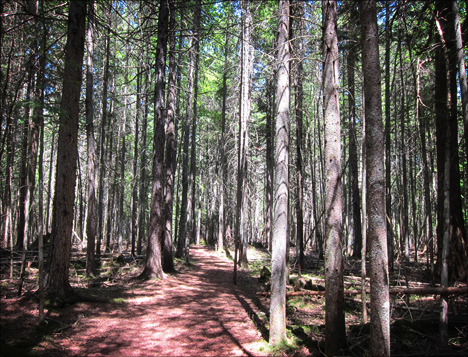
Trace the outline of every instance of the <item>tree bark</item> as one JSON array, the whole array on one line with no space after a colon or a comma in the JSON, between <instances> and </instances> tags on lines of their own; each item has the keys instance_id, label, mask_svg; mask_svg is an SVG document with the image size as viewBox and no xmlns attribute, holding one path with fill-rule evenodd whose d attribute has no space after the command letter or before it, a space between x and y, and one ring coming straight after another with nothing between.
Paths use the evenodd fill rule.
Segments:
<instances>
[{"instance_id":1,"label":"tree bark","mask_svg":"<svg viewBox=\"0 0 468 357\"><path fill-rule=\"evenodd\" d=\"M85 26L87 1L79 1L71 0L69 7L67 45L66 43L64 78L63 82L62 97L59 120L59 132L57 158L57 174L55 190L51 243L47 266L48 275L46 281L46 294L54 298L65 297L71 293L72 289L69 283L69 266L71 247L75 193L76 170L78 151L78 131L79 105L82 76L82 65L84 52Z\"/></svg>"},{"instance_id":2,"label":"tree bark","mask_svg":"<svg viewBox=\"0 0 468 357\"><path fill-rule=\"evenodd\" d=\"M188 200L188 180L189 170L188 163L190 132L190 124L193 118L193 109L194 105L193 100L194 76L196 60L196 54L193 48L193 44L196 40L194 31L190 37L188 42L189 54L189 63L187 79L186 120L185 118L184 134L182 168L182 198L179 224L177 249L175 254L177 258L182 258L185 254L187 244L186 239L187 232L186 231L188 220L188 214L191 210ZM196 22L197 12L194 12L194 23Z\"/></svg>"},{"instance_id":3,"label":"tree bark","mask_svg":"<svg viewBox=\"0 0 468 357\"><path fill-rule=\"evenodd\" d=\"M172 227L173 205L174 167L173 162L176 155L175 136L175 108L176 52L175 44L176 44L175 28L176 24L175 11L175 0L169 0L170 15L169 30L169 43L170 41L169 58L168 85L167 104L167 118L166 141L165 176L165 228L163 232L164 249L163 252L163 269L166 273L174 271L174 267L172 253Z\"/></svg>"},{"instance_id":4,"label":"tree bark","mask_svg":"<svg viewBox=\"0 0 468 357\"><path fill-rule=\"evenodd\" d=\"M409 251L410 247L409 236L408 201L407 161L406 159L407 155L406 134L406 123L405 123L407 114L406 107L406 101L405 76L403 72L403 64L402 55L401 40L400 38L398 47L400 66L401 94L401 107L400 111L401 115L400 120L400 152L402 171L401 175L403 200L402 204L400 203L401 238L401 246L404 247L405 265L409 264Z\"/></svg>"},{"instance_id":5,"label":"tree bark","mask_svg":"<svg viewBox=\"0 0 468 357\"><path fill-rule=\"evenodd\" d=\"M350 114L349 123L350 130L349 137L349 161L351 176L352 209L354 229L353 230L354 234L353 257L361 258L361 252L363 243L361 217L361 209L360 200L357 155L356 113L355 98L355 57L356 55L354 46L350 46L347 59L347 72L349 96L348 95L349 116Z\"/></svg>"},{"instance_id":6,"label":"tree bark","mask_svg":"<svg viewBox=\"0 0 468 357\"><path fill-rule=\"evenodd\" d=\"M108 27L105 39L106 41L106 49L104 62L102 92L102 100L100 140L98 155L100 159L99 187L98 204L98 209L97 213L98 217L98 234L96 246L96 255L101 256L101 245L104 238L104 193L105 189L104 187L105 165L105 151L106 133L108 105L108 85L109 73L110 51L111 7L113 5L109 5L108 15L109 21Z\"/></svg>"},{"instance_id":7,"label":"tree bark","mask_svg":"<svg viewBox=\"0 0 468 357\"><path fill-rule=\"evenodd\" d=\"M239 106L239 124L238 147L238 161L236 207L235 244L234 279L234 283L236 282L237 264L247 265L247 249L245 229L246 203L247 181L246 177L248 157L249 127L251 107L251 84L252 64L250 58L251 47L250 43L251 37L252 17L249 2L243 1L241 4L243 11L241 22L242 29L241 52L241 76Z\"/></svg>"},{"instance_id":8,"label":"tree bark","mask_svg":"<svg viewBox=\"0 0 468 357\"><path fill-rule=\"evenodd\" d=\"M140 165L140 197L138 211L138 218L139 216L138 224L139 226L138 231L137 254L141 256L142 250L143 237L145 234L146 219L145 210L147 203L147 181L146 177L147 155L147 129L149 106L149 86L150 78L148 64L145 69L144 82L144 96L145 100L143 117L142 128L141 158Z\"/></svg>"},{"instance_id":9,"label":"tree bark","mask_svg":"<svg viewBox=\"0 0 468 357\"><path fill-rule=\"evenodd\" d=\"M163 272L161 262L161 239L163 236L165 224L164 215L163 197L164 189L164 167L165 121L165 102L164 98L166 58L168 35L168 25L169 5L167 0L165 0L160 3L158 22L158 36L156 54L156 69L155 88L153 150L153 163L152 175L153 173L150 219L148 231L148 241L146 261L144 270L140 275L141 278L150 279L156 278L163 279Z\"/></svg>"},{"instance_id":10,"label":"tree bark","mask_svg":"<svg viewBox=\"0 0 468 357\"><path fill-rule=\"evenodd\" d=\"M346 338L344 312L342 242L342 193L341 170L341 127L338 85L339 81L338 74L337 4L335 0L322 1L323 41L323 88L324 98L323 109L325 128L325 183L326 187L325 196L325 215L326 219L325 226L326 245L325 258L325 283L327 292L325 296L325 336L326 354L331 355L336 355L346 348Z\"/></svg>"},{"instance_id":11,"label":"tree bark","mask_svg":"<svg viewBox=\"0 0 468 357\"><path fill-rule=\"evenodd\" d=\"M272 223L273 201L273 171L274 149L273 145L274 141L273 122L274 114L274 102L275 102L273 93L274 87L272 81L268 79L267 84L266 123L266 165L265 212L265 240L269 251L271 252L272 248Z\"/></svg>"},{"instance_id":12,"label":"tree bark","mask_svg":"<svg viewBox=\"0 0 468 357\"><path fill-rule=\"evenodd\" d=\"M431 275L432 277L434 272L433 245L433 234L432 207L430 190L429 171L427 156L425 125L420 112L420 103L421 99L420 94L420 69L421 65L418 58L416 73L417 103L416 107L417 109L417 115L419 132L421 143L421 152L424 177L423 181L424 189L424 225L426 233L426 240L427 248L429 251L427 265L430 266Z\"/></svg>"},{"instance_id":13,"label":"tree bark","mask_svg":"<svg viewBox=\"0 0 468 357\"><path fill-rule=\"evenodd\" d=\"M460 182L458 143L457 82L457 71L455 17L446 1L436 1L438 35L443 53L440 53L440 62L442 62L442 55L446 57L445 70L441 68L440 76L435 81L439 81L441 87L446 85L446 89L439 88L441 96L436 93L436 126L438 122L442 131L437 130L437 156L438 174L443 176L447 159L450 163L450 223L450 229L449 274L450 280L465 279L468 274L468 243L462 209ZM443 190L439 184L438 202L439 206L439 225L446 220L445 215L442 211L445 204ZM438 233L439 259L441 252L445 228L439 227ZM437 182L445 182L445 177L440 177ZM449 146L449 151L444 147L448 140ZM445 79L442 78L445 72ZM448 153L449 157L445 157Z\"/></svg>"},{"instance_id":14,"label":"tree bark","mask_svg":"<svg viewBox=\"0 0 468 357\"><path fill-rule=\"evenodd\" d=\"M30 133L32 128L31 121L31 94L33 91L33 80L35 71L33 65L33 56L30 56L28 64L28 80L26 92L26 99L25 115L23 125L23 134L21 146L21 162L20 177L19 200L19 214L17 230L17 238L16 245L17 249L28 249L27 244L25 245L28 241L28 232L30 196L30 180L28 166L29 162L28 158L30 153L29 149Z\"/></svg>"},{"instance_id":15,"label":"tree bark","mask_svg":"<svg viewBox=\"0 0 468 357\"><path fill-rule=\"evenodd\" d=\"M392 208L391 183L391 106L390 79L390 51L392 32L392 22L390 22L390 13L389 2L386 2L386 12L385 27L386 31L385 54L385 161L386 183L386 194L385 198L386 202L386 209L387 241L387 247L389 254L389 269L393 272L393 239L391 226Z\"/></svg>"},{"instance_id":16,"label":"tree bark","mask_svg":"<svg viewBox=\"0 0 468 357\"><path fill-rule=\"evenodd\" d=\"M296 55L297 61L295 81L295 107L296 129L296 159L297 181L297 190L296 213L297 226L296 231L296 242L298 249L298 272L301 276L301 271L304 266L304 230L303 207L303 185L304 187L302 158L303 142L302 136L303 128L303 114L304 110L303 105L303 78L304 72L302 59L304 55L303 44L303 14L304 16L303 2L299 1L295 3L296 9L296 14L298 18L297 25L297 32L298 38L295 39L296 45Z\"/></svg>"},{"instance_id":17,"label":"tree bark","mask_svg":"<svg viewBox=\"0 0 468 357\"><path fill-rule=\"evenodd\" d=\"M35 118L39 126L39 156L38 179L39 183L38 192L38 222L37 226L38 254L38 291L39 305L38 307L39 321L40 324L44 319L44 243L43 239L44 231L44 171L43 167L44 149L44 121L45 87L44 89L46 64L47 44L48 30L46 26L45 19L43 19L42 22L41 54L39 60L38 84L36 88L37 92L36 97L38 101L37 112L37 118ZM39 14L43 16L44 14L44 1L41 0L39 4Z\"/></svg>"},{"instance_id":18,"label":"tree bark","mask_svg":"<svg viewBox=\"0 0 468 357\"><path fill-rule=\"evenodd\" d=\"M128 77L129 53L130 49L127 43L125 54L126 59L125 62L124 86L123 91L124 100L121 126L119 135L120 149L120 172L119 195L119 206L118 210L119 214L118 227L118 253L120 254L122 251L123 240L126 235L124 222L126 219L124 210L125 192L125 170L126 142L127 113L128 101L127 89ZM129 30L129 26L127 24L127 31Z\"/></svg>"},{"instance_id":19,"label":"tree bark","mask_svg":"<svg viewBox=\"0 0 468 357\"><path fill-rule=\"evenodd\" d=\"M227 196L225 191L227 187L227 162L225 150L226 142L226 106L227 92L228 64L229 36L227 31L225 35L226 36L224 50L224 58L223 79L222 92L221 131L220 154L221 169L219 181L220 181L220 190L219 195L220 199L219 204L218 242L217 240L218 251L222 251L226 242L224 238L226 230L226 210L225 206L227 202L226 196Z\"/></svg>"},{"instance_id":20,"label":"tree bark","mask_svg":"<svg viewBox=\"0 0 468 357\"><path fill-rule=\"evenodd\" d=\"M94 104L93 100L94 86L94 66L93 62L94 44L93 34L94 32L94 0L89 0L88 9L87 44L87 63L86 86L86 123L87 137L88 159L87 167L88 187L87 221L86 225L87 243L87 253L86 276L95 276L97 273L95 261L96 220L96 206L95 183L95 151L94 128L93 118L94 114Z\"/></svg>"},{"instance_id":21,"label":"tree bark","mask_svg":"<svg viewBox=\"0 0 468 357\"><path fill-rule=\"evenodd\" d=\"M286 341L286 283L287 271L286 264L288 228L288 211L289 189L288 175L289 157L289 122L290 108L289 57L289 0L280 0L279 9L278 28L277 87L277 104L275 162L276 173L274 182L275 204L273 220L271 283L270 324L270 345L278 345Z\"/></svg>"},{"instance_id":22,"label":"tree bark","mask_svg":"<svg viewBox=\"0 0 468 357\"><path fill-rule=\"evenodd\" d=\"M463 41L461 27L460 22L458 5L456 0L450 0L450 8L452 16L455 35L455 48L456 60L458 64L458 68L460 89L460 93L462 104L462 115L464 128L465 150L465 154L468 159L468 87L467 83L466 70L463 47Z\"/></svg>"},{"instance_id":23,"label":"tree bark","mask_svg":"<svg viewBox=\"0 0 468 357\"><path fill-rule=\"evenodd\" d=\"M196 217L196 213L198 196L196 190L196 183L197 169L196 160L197 144L196 135L197 133L198 97L199 62L200 55L199 50L200 28L201 5L201 1L197 0L194 15L194 27L195 49L194 47L195 55L194 81L193 85L194 89L193 110L191 140L190 174L190 190L189 205L191 209L191 227L190 231L191 243L197 243L196 237L198 229L198 220Z\"/></svg>"},{"instance_id":24,"label":"tree bark","mask_svg":"<svg viewBox=\"0 0 468 357\"><path fill-rule=\"evenodd\" d=\"M135 134L134 145L134 154L132 168L132 175L133 179L132 186L131 215L131 255L135 257L136 249L136 245L138 229L138 182L139 136L142 105L142 98L141 94L142 86L142 68L143 66L141 46L142 34L140 34L140 38L137 63L138 63L137 73L136 75L137 79L135 111L135 125L134 130ZM141 16L139 13L138 21L138 25L141 26ZM143 4L140 3L140 13L143 8Z\"/></svg>"},{"instance_id":25,"label":"tree bark","mask_svg":"<svg viewBox=\"0 0 468 357\"><path fill-rule=\"evenodd\" d=\"M361 29L363 52L362 61L363 65L366 126L366 147L367 187L368 203L367 207L368 225L367 232L369 243L371 289L370 293L371 303L371 353L375 356L390 356L390 311L386 230L384 169L383 165L384 161L383 132L380 82L381 84L378 45L378 32L375 0L365 0L360 3Z\"/></svg>"}]
</instances>

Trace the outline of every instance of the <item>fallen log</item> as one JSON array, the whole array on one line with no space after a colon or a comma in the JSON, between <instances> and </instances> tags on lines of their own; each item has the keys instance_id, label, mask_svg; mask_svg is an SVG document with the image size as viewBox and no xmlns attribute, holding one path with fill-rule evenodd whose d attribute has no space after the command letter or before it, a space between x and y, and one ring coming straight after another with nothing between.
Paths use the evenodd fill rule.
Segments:
<instances>
[{"instance_id":1,"label":"fallen log","mask_svg":"<svg viewBox=\"0 0 468 357\"><path fill-rule=\"evenodd\" d=\"M423 287L413 288L395 287L390 288L390 293L395 295L399 294L412 295L459 295L468 294L468 287Z\"/></svg>"},{"instance_id":2,"label":"fallen log","mask_svg":"<svg viewBox=\"0 0 468 357\"><path fill-rule=\"evenodd\" d=\"M468 287L429 287L415 288L393 287L389 289L390 294L395 295L401 294L408 295L459 295L468 294ZM326 292L324 291L304 291L290 292L286 294L287 297L300 296L324 296ZM344 290L344 295L359 295L363 292L360 290ZM268 296L272 293L268 292L257 292L257 295L262 296ZM366 291L367 294L370 294L370 291Z\"/></svg>"}]
</instances>

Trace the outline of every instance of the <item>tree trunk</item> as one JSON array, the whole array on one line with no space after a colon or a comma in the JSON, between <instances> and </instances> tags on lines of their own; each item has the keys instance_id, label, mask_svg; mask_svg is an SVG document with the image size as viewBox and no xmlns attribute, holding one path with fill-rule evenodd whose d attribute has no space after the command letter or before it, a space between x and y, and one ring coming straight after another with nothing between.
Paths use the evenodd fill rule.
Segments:
<instances>
[{"instance_id":1,"label":"tree trunk","mask_svg":"<svg viewBox=\"0 0 468 357\"><path fill-rule=\"evenodd\" d=\"M303 19L304 11L302 2L298 1L296 4L296 13L298 18L297 31L298 39L295 40L296 44L298 61L297 63L295 80L295 107L296 129L296 159L297 181L297 185L296 218L297 222L296 235L296 242L298 249L298 272L301 276L301 271L304 266L304 247L303 200L303 185L304 187L303 176L302 154L303 146L302 142L303 122L303 114L304 110L303 105L303 77L304 73L303 68L303 63L302 59L304 55L303 44Z\"/></svg>"},{"instance_id":2,"label":"tree trunk","mask_svg":"<svg viewBox=\"0 0 468 357\"><path fill-rule=\"evenodd\" d=\"M24 242L28 241L29 206L30 202L30 187L28 167L28 163L30 135L31 127L30 123L31 119L31 93L33 89L34 68L32 63L33 59L31 57L28 64L29 71L26 93L26 99L25 116L23 124L23 134L21 146L21 167L20 172L19 205L19 214L17 230L17 240L16 245L17 249L27 249L27 246L24 246Z\"/></svg>"},{"instance_id":3,"label":"tree trunk","mask_svg":"<svg viewBox=\"0 0 468 357\"><path fill-rule=\"evenodd\" d=\"M289 0L280 0L279 9L278 28L277 87L276 145L275 152L275 162L276 172L274 185L275 201L272 238L271 281L270 325L270 345L278 345L286 341L286 257L288 229L288 211L289 189L288 175L289 157L289 113L290 99L289 66Z\"/></svg>"},{"instance_id":4,"label":"tree trunk","mask_svg":"<svg viewBox=\"0 0 468 357\"><path fill-rule=\"evenodd\" d=\"M325 261L325 283L326 287L325 304L325 334L326 354L331 355L336 355L346 348L346 339L344 313L342 241L342 194L341 171L341 129L338 85L339 81L338 74L338 48L337 25L337 1L329 0L322 2L323 40L323 88L324 98L323 109L325 128L325 183L326 187L325 196L326 242Z\"/></svg>"},{"instance_id":5,"label":"tree trunk","mask_svg":"<svg viewBox=\"0 0 468 357\"><path fill-rule=\"evenodd\" d=\"M96 248L96 253L99 257L101 254L101 245L104 238L104 189L105 163L105 145L106 137L107 115L109 67L110 55L110 51L111 7L110 3L108 13L109 22L106 37L106 50L105 54L103 74L102 104L101 126L100 143L98 156L100 156L99 190L98 205L98 209L97 213L98 217L98 234Z\"/></svg>"},{"instance_id":6,"label":"tree trunk","mask_svg":"<svg viewBox=\"0 0 468 357\"><path fill-rule=\"evenodd\" d=\"M265 215L265 240L269 251L271 252L272 248L272 223L273 201L273 165L274 155L273 151L274 135L273 128L274 106L273 85L271 81L267 81L267 89L266 120L266 185L265 192L266 190L265 207L266 212Z\"/></svg>"},{"instance_id":7,"label":"tree trunk","mask_svg":"<svg viewBox=\"0 0 468 357\"><path fill-rule=\"evenodd\" d=\"M227 202L225 190L227 187L227 162L225 150L226 142L226 101L227 97L228 57L229 36L227 31L225 35L224 59L223 80L222 91L221 132L220 155L221 169L219 181L220 181L220 191L219 195L220 199L219 206L218 243L217 241L218 251L222 251L226 242L224 238L226 230L225 226L226 222L225 216L226 214L226 210L225 206Z\"/></svg>"},{"instance_id":8,"label":"tree trunk","mask_svg":"<svg viewBox=\"0 0 468 357\"><path fill-rule=\"evenodd\" d=\"M377 356L390 356L390 312L387 245L386 238L384 167L383 127L382 120L379 55L378 50L378 32L375 0L365 0L360 3L362 43L363 47L363 54L362 58L364 79L366 142L367 191L368 199L367 215L368 219L368 226L367 230L369 243L371 289L370 293L371 303L371 354Z\"/></svg>"},{"instance_id":9,"label":"tree trunk","mask_svg":"<svg viewBox=\"0 0 468 357\"><path fill-rule=\"evenodd\" d=\"M352 208L353 213L354 235L353 256L361 259L361 252L363 243L362 239L361 208L360 200L357 155L356 115L355 98L355 55L356 55L354 46L351 45L347 59L348 62L347 73L349 94L348 99L350 120L349 121L350 126L349 141L349 161L351 176Z\"/></svg>"},{"instance_id":10,"label":"tree trunk","mask_svg":"<svg viewBox=\"0 0 468 357\"><path fill-rule=\"evenodd\" d=\"M93 34L94 30L94 0L90 0L88 6L87 50L87 63L86 86L86 123L87 137L88 159L87 167L88 187L87 221L86 225L87 243L87 253L86 276L95 276L97 273L95 261L96 220L95 172L95 152L94 129L93 117L94 113L93 93L94 91L94 66L93 62L94 44Z\"/></svg>"},{"instance_id":11,"label":"tree trunk","mask_svg":"<svg viewBox=\"0 0 468 357\"><path fill-rule=\"evenodd\" d=\"M136 97L135 118L135 125L134 130L135 134L134 145L134 154L132 168L132 196L130 213L131 211L131 255L135 257L136 247L136 243L138 231L138 181L139 145L139 138L141 111L142 107L141 102L142 98L141 94L142 86L141 84L142 80L142 70L143 64L141 47L139 47L137 61L138 65L136 77L137 77ZM138 22L141 27L141 16L139 13ZM140 13L143 8L143 4L140 3ZM141 46L141 42L142 38L140 37L139 45Z\"/></svg>"},{"instance_id":12,"label":"tree trunk","mask_svg":"<svg viewBox=\"0 0 468 357\"><path fill-rule=\"evenodd\" d=\"M193 85L194 89L193 110L192 124L191 141L190 175L190 191L189 206L191 209L191 227L190 231L191 243L196 243L196 233L198 230L198 221L196 218L197 199L196 184L197 169L196 160L197 143L196 136L197 131L198 97L199 61L200 56L199 53L200 24L201 8L201 1L197 0L194 15L194 27L195 49L194 47L195 55L194 81Z\"/></svg>"},{"instance_id":13,"label":"tree trunk","mask_svg":"<svg viewBox=\"0 0 468 357\"><path fill-rule=\"evenodd\" d=\"M176 42L175 29L176 24L175 11L175 0L169 0L170 15L169 32L169 43L170 41L169 58L168 87L167 102L167 119L166 142L165 175L165 228L163 231L164 250L163 248L163 271L167 273L173 271L174 267L172 253L172 227L173 205L174 167L173 162L176 155L175 136L175 108L176 54L176 50L175 46Z\"/></svg>"},{"instance_id":14,"label":"tree trunk","mask_svg":"<svg viewBox=\"0 0 468 357\"><path fill-rule=\"evenodd\" d=\"M436 94L436 126L438 122L441 130L437 129L437 156L438 174L442 175L440 171L445 172L446 161L450 160L450 223L450 231L449 274L450 280L465 279L468 273L468 248L463 216L461 199L458 142L457 89L456 77L457 73L455 19L449 8L449 3L442 1L436 1L437 21L440 33L438 35L445 53L440 53L442 63L442 56L446 57L445 71L441 65L441 71L438 79L441 87L446 85L446 89L439 88L441 96ZM442 207L446 204L441 186L439 185L438 199L439 209L438 226L439 258L443 244L443 237L445 233L445 228L439 227L440 224L446 220L445 214ZM448 154L445 146L448 137L450 158L444 157ZM437 182L445 182L445 178L440 178ZM447 103L450 99L449 108ZM445 73L445 79L442 78Z\"/></svg>"},{"instance_id":15,"label":"tree trunk","mask_svg":"<svg viewBox=\"0 0 468 357\"><path fill-rule=\"evenodd\" d=\"M47 190L47 207L46 226L46 230L47 232L51 232L51 217L52 195L52 185L54 178L54 148L56 147L55 143L56 131L54 126L52 126L52 141L49 164L49 176Z\"/></svg>"},{"instance_id":16,"label":"tree trunk","mask_svg":"<svg viewBox=\"0 0 468 357\"><path fill-rule=\"evenodd\" d=\"M44 112L45 92L44 88L45 78L48 30L46 26L45 20L43 17L42 24L41 55L39 61L38 84L36 89L37 93L36 98L38 99L37 114L37 118L35 117L40 129L39 138L39 156L38 179L39 183L38 188L38 229L37 233L38 247L38 292L39 304L38 309L40 324L44 319L44 247L43 243L44 227L44 171L43 167L44 147ZM39 14L43 16L44 14L44 1L41 0L39 4Z\"/></svg>"},{"instance_id":17,"label":"tree trunk","mask_svg":"<svg viewBox=\"0 0 468 357\"><path fill-rule=\"evenodd\" d=\"M385 161L386 183L386 214L387 236L387 247L389 254L389 269L393 272L393 239L391 226L392 208L391 183L391 108L390 79L390 52L392 29L392 23L390 23L390 15L389 2L386 2L386 12L385 27L386 31L385 54Z\"/></svg>"},{"instance_id":18,"label":"tree trunk","mask_svg":"<svg viewBox=\"0 0 468 357\"><path fill-rule=\"evenodd\" d=\"M365 109L364 107L362 122L361 154L361 172L362 194L361 193L362 209L363 213L362 218L363 222L362 233L361 262L361 275L362 307L363 314L362 317L364 323L367 323L367 306L366 283L367 270L366 266L367 254L367 225L367 189L366 185L367 179L367 171L365 162L366 158L366 123ZM364 105L365 103L365 97L364 99Z\"/></svg>"},{"instance_id":19,"label":"tree trunk","mask_svg":"<svg viewBox=\"0 0 468 357\"><path fill-rule=\"evenodd\" d=\"M251 85L252 63L250 57L251 47L250 43L252 27L252 17L249 3L243 1L241 4L243 11L241 22L242 22L241 59L241 76L239 106L239 125L238 148L237 196L236 211L235 239L236 245L234 268L234 283L236 282L237 264L242 264L247 265L247 250L245 229L246 203L247 181L246 177L248 156L249 126L251 107ZM239 252L238 258L237 251Z\"/></svg>"},{"instance_id":20,"label":"tree trunk","mask_svg":"<svg viewBox=\"0 0 468 357\"><path fill-rule=\"evenodd\" d=\"M463 47L463 43L461 27L460 22L458 5L456 0L451 0L449 5L453 21L452 26L453 24L455 35L455 50L456 60L458 64L458 68L460 88L460 93L462 104L462 111L464 130L465 150L465 154L468 161L468 87L467 83L466 70Z\"/></svg>"},{"instance_id":21,"label":"tree trunk","mask_svg":"<svg viewBox=\"0 0 468 357\"><path fill-rule=\"evenodd\" d=\"M178 242L176 252L176 258L182 258L185 253L187 232L186 231L188 221L187 216L191 209L189 206L188 197L188 157L190 134L190 125L193 115L193 96L194 74L196 58L196 54L193 48L193 43L197 40L195 37L195 33L193 33L189 38L188 44L189 52L189 63L187 79L187 94L186 117L184 129L184 134L182 168L182 198L178 234ZM194 12L194 23L196 22L197 12Z\"/></svg>"},{"instance_id":22,"label":"tree trunk","mask_svg":"<svg viewBox=\"0 0 468 357\"><path fill-rule=\"evenodd\" d=\"M153 177L149 228L148 229L148 241L146 261L144 270L140 275L141 278L150 279L156 278L163 279L163 272L161 262L161 239L163 236L165 224L164 215L163 197L164 189L164 170L165 118L165 101L164 97L166 57L168 37L168 25L169 5L167 0L161 3L159 11L158 26L158 36L156 54L156 65L154 117L153 152L153 167L152 171Z\"/></svg>"},{"instance_id":23,"label":"tree trunk","mask_svg":"<svg viewBox=\"0 0 468 357\"><path fill-rule=\"evenodd\" d=\"M424 179L423 178L424 192L424 227L425 231L427 248L429 251L427 264L430 268L432 277L434 272L433 245L433 239L432 208L430 191L429 170L427 155L425 125L420 112L420 107L419 103L421 99L420 96L420 69L421 65L418 58L416 73L416 78L417 102L416 106L417 110L417 116L420 140L421 140L421 151Z\"/></svg>"},{"instance_id":24,"label":"tree trunk","mask_svg":"<svg viewBox=\"0 0 468 357\"><path fill-rule=\"evenodd\" d=\"M113 212L116 189L115 190L117 169L116 165L114 152L118 152L118 147L117 142L114 149L114 135L115 117L114 113L115 97L115 82L116 78L115 73L112 79L109 112L109 118L107 130L108 134L108 145L107 149L108 157L108 167L110 171L108 175L106 191L107 191L107 205L104 211L104 218L106 222L103 228L103 235L106 239L105 248L105 252L111 252L111 236L113 236L115 231L113 226L116 221L109 212ZM114 50L113 57L114 61L113 66L115 66L116 59L115 56L115 41L113 46Z\"/></svg>"},{"instance_id":25,"label":"tree trunk","mask_svg":"<svg viewBox=\"0 0 468 357\"><path fill-rule=\"evenodd\" d=\"M450 169L450 230L451 234L450 239L450 260L449 267L451 280L461 279L465 281L468 277L468 239L466 231L466 224L463 213L463 205L461 189L459 146L458 137L459 139L458 106L457 66L459 57L457 45L456 26L456 14L450 6L452 2L447 5L449 9L448 23L442 22L447 27L444 31L444 38L447 34L446 42L448 46L449 70L449 81L450 115L449 119ZM466 91L466 87L459 86ZM465 125L465 136L467 127Z\"/></svg>"},{"instance_id":26,"label":"tree trunk","mask_svg":"<svg viewBox=\"0 0 468 357\"><path fill-rule=\"evenodd\" d=\"M46 291L48 295L54 298L67 296L72 291L69 281L69 266L71 250L71 243L75 194L76 169L78 152L78 131L79 105L82 76L82 66L84 51L86 8L87 2L71 0L69 7L67 43L65 53L65 64L61 106L59 120L59 132L57 158L57 175L55 189L51 244L47 265L48 275L46 281Z\"/></svg>"},{"instance_id":27,"label":"tree trunk","mask_svg":"<svg viewBox=\"0 0 468 357\"><path fill-rule=\"evenodd\" d=\"M127 43L125 55L126 59L124 80L125 82L123 90L124 100L124 105L122 109L122 120L119 138L120 144L120 170L119 205L118 240L118 249L119 255L122 251L123 240L126 235L124 222L126 219L124 211L125 191L125 166L126 144L126 133L127 115L128 97L127 93L128 73L129 46ZM127 32L129 28L127 25Z\"/></svg>"},{"instance_id":28,"label":"tree trunk","mask_svg":"<svg viewBox=\"0 0 468 357\"><path fill-rule=\"evenodd\" d=\"M140 196L138 212L138 218L139 216L138 224L139 226L138 231L137 254L141 256L143 237L145 234L146 216L145 211L147 203L147 187L146 176L147 154L147 129L149 106L149 86L150 78L148 65L145 69L144 82L144 95L145 101L143 117L142 128L141 158L140 165Z\"/></svg>"},{"instance_id":29,"label":"tree trunk","mask_svg":"<svg viewBox=\"0 0 468 357\"><path fill-rule=\"evenodd\" d=\"M402 231L401 236L401 243L404 248L405 264L405 272L406 270L406 266L409 262L409 243L408 200L408 196L407 163L406 158L407 154L406 135L405 131L406 127L406 123L405 123L407 114L406 107L406 93L403 69L402 50L400 44L401 40L400 38L398 47L400 66L401 94L401 104L400 111L401 115L400 122L400 133L401 147L400 149L402 172L401 178L402 182L402 193L403 197L402 208L400 204L400 211L401 227Z\"/></svg>"}]
</instances>

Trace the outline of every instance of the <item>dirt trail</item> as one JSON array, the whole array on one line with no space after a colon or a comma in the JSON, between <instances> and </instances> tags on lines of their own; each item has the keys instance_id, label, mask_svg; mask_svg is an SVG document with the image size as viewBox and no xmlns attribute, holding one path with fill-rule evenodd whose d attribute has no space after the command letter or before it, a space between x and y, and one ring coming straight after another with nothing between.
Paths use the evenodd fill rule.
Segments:
<instances>
[{"instance_id":1,"label":"dirt trail","mask_svg":"<svg viewBox=\"0 0 468 357\"><path fill-rule=\"evenodd\" d=\"M74 327L54 338L54 345L65 354L71 356L246 356L266 355L258 349L264 345L261 334L256 329L245 308L247 301L241 290L232 285L232 262L220 256L207 247L195 247L190 250L191 261L194 265L188 272L168 276L163 281L137 282L122 296L126 300L126 304L115 304L93 307L92 312L83 305L82 316ZM80 310L78 305L75 311Z\"/></svg>"}]
</instances>

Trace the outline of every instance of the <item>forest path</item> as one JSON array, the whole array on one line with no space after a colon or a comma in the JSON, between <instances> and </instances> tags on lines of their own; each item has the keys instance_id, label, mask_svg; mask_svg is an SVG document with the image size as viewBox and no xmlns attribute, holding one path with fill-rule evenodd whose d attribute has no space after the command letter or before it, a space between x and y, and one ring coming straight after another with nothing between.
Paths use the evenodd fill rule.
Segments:
<instances>
[{"instance_id":1,"label":"forest path","mask_svg":"<svg viewBox=\"0 0 468 357\"><path fill-rule=\"evenodd\" d=\"M233 263L207 247L191 247L190 252L190 259L193 266L185 272L167 276L162 281L132 282L121 296L126 300L126 304L94 304L83 308L81 318L73 327L54 340L54 344L67 355L72 356L238 356L257 356L267 354L260 351L261 346L266 346L246 311L251 303L242 290L232 284ZM78 305L74 309L81 310Z\"/></svg>"}]
</instances>

